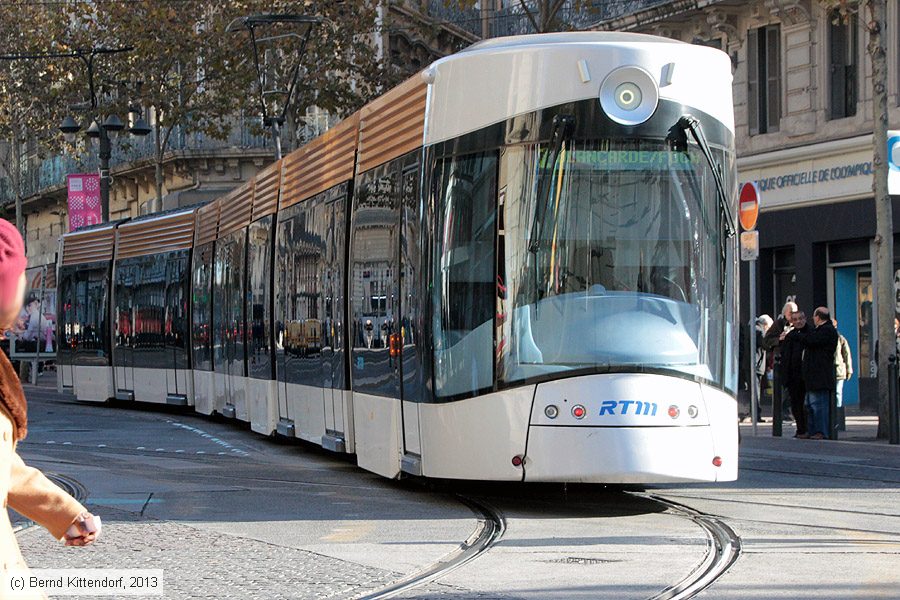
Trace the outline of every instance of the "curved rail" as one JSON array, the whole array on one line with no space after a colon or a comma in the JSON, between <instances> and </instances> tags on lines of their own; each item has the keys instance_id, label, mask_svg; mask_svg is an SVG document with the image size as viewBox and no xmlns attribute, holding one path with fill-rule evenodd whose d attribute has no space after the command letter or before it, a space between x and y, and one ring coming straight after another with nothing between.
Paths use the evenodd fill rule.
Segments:
<instances>
[{"instance_id":1,"label":"curved rail","mask_svg":"<svg viewBox=\"0 0 900 600\"><path fill-rule=\"evenodd\" d=\"M496 509L487 504L475 499L456 495L457 500L469 507L478 517L478 524L470 536L456 549L442 557L437 561L410 575L381 588L356 597L359 600L380 600L394 597L408 590L427 584L475 559L492 547L505 533L506 523L502 514Z\"/></svg>"},{"instance_id":2,"label":"curved rail","mask_svg":"<svg viewBox=\"0 0 900 600\"><path fill-rule=\"evenodd\" d=\"M685 600L694 597L726 572L741 554L741 539L732 528L719 519L663 497L650 494L631 492L635 495L643 497L667 506L672 511L692 520L705 531L707 538L707 551L702 561L682 580L653 596L648 600Z\"/></svg>"},{"instance_id":3,"label":"curved rail","mask_svg":"<svg viewBox=\"0 0 900 600\"><path fill-rule=\"evenodd\" d=\"M60 474L47 472L45 476L58 486L68 493L81 503L85 501L88 495L86 487L77 480L71 477ZM26 520L12 527L15 535L37 524L31 520Z\"/></svg>"}]
</instances>

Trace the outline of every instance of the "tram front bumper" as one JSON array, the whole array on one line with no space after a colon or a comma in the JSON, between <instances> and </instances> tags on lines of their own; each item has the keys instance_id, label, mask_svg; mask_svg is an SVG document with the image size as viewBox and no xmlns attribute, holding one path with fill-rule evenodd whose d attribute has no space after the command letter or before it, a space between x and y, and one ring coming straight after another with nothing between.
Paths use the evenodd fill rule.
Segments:
<instances>
[{"instance_id":1,"label":"tram front bumper","mask_svg":"<svg viewBox=\"0 0 900 600\"><path fill-rule=\"evenodd\" d=\"M737 477L737 444L726 444L718 449L709 425L660 427L609 427L532 425L529 432L527 453L524 466L525 481L613 483L654 483L696 481L734 481Z\"/></svg>"}]
</instances>

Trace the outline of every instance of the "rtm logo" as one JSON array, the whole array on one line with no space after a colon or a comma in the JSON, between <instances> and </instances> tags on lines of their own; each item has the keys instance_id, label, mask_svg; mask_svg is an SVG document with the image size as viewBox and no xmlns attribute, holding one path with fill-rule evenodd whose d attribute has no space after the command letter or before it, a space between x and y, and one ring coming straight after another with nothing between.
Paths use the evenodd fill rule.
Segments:
<instances>
[{"instance_id":1,"label":"rtm logo","mask_svg":"<svg viewBox=\"0 0 900 600\"><path fill-rule=\"evenodd\" d=\"M629 414L629 407L635 406L631 414L637 416L655 416L657 413L657 403L629 400L618 401L612 400L602 401L599 413L599 416L612 415L625 415ZM619 409L617 413L617 406Z\"/></svg>"}]
</instances>

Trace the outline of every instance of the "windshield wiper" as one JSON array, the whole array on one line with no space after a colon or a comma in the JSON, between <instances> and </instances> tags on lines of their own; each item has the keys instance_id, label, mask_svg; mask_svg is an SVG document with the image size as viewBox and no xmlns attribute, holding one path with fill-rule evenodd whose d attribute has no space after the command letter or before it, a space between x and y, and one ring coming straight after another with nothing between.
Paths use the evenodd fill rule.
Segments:
<instances>
[{"instance_id":1,"label":"windshield wiper","mask_svg":"<svg viewBox=\"0 0 900 600\"><path fill-rule=\"evenodd\" d=\"M564 143L575 132L575 116L558 114L553 118L550 139L552 151L542 167L545 172L549 165L550 173L541 179L535 204L535 211L531 243L528 248L530 252L535 253L539 250L542 235L543 223L546 217L549 204L549 196L553 179L553 169L560 154Z\"/></svg>"},{"instance_id":2,"label":"windshield wiper","mask_svg":"<svg viewBox=\"0 0 900 600\"><path fill-rule=\"evenodd\" d=\"M717 191L717 196L724 219L727 237L733 237L735 233L734 217L729 206L728 197L719 167L714 158L702 130L698 119L688 113L681 117L669 132L669 138L676 150L687 151L686 131L690 131L693 138L710 166Z\"/></svg>"}]
</instances>

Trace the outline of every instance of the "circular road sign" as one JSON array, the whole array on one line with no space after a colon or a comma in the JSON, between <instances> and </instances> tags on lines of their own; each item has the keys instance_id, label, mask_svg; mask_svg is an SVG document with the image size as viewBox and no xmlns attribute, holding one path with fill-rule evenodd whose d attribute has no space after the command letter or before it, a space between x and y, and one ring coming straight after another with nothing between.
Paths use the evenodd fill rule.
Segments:
<instances>
[{"instance_id":1,"label":"circular road sign","mask_svg":"<svg viewBox=\"0 0 900 600\"><path fill-rule=\"evenodd\" d=\"M749 182L742 186L739 197L739 217L742 227L746 232L754 229L756 225L759 211L759 193L755 183Z\"/></svg>"}]
</instances>

